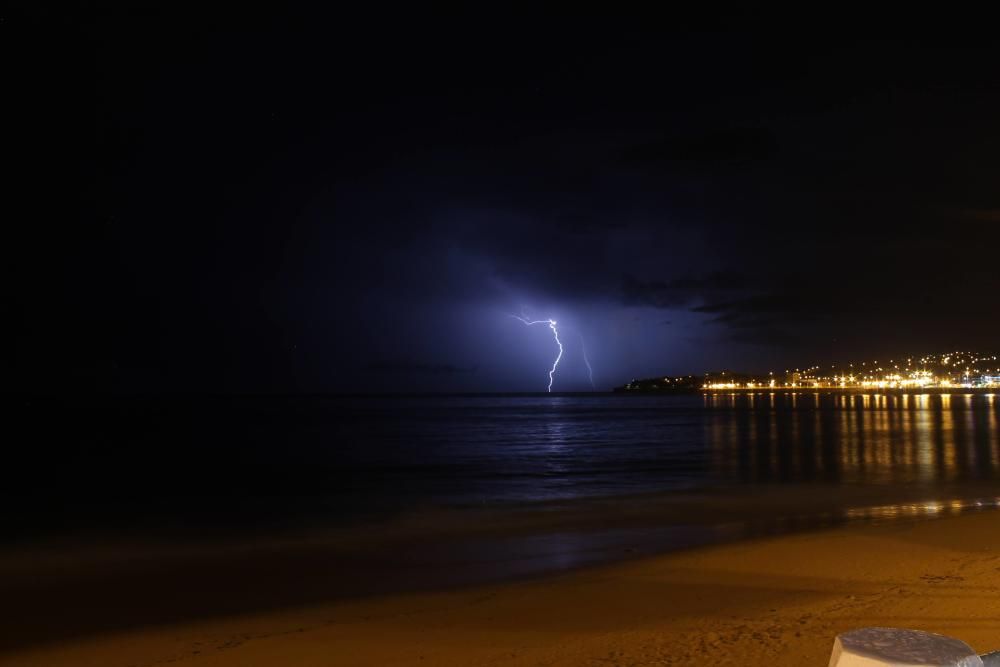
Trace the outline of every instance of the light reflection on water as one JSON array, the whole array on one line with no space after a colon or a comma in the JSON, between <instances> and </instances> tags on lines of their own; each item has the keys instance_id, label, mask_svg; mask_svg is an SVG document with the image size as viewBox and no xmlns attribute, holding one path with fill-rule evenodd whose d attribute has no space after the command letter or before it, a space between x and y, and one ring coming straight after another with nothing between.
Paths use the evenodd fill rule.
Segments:
<instances>
[{"instance_id":1,"label":"light reflection on water","mask_svg":"<svg viewBox=\"0 0 1000 667\"><path fill-rule=\"evenodd\" d=\"M860 520L876 522L896 520L906 518L933 518L957 515L972 511L1000 508L1000 497L990 497L970 500L956 499L945 501L935 501L881 505L853 508L849 508L844 511L844 517L848 520Z\"/></svg>"},{"instance_id":2,"label":"light reflection on water","mask_svg":"<svg viewBox=\"0 0 1000 667\"><path fill-rule=\"evenodd\" d=\"M602 550L618 551L640 529L647 532L649 544L691 544L719 538L715 528L727 525L728 537L866 521L917 519L997 507L1000 484L1000 402L991 394L766 392L681 395L302 397L110 404L100 410L82 409L65 420L48 419L44 403L25 422L51 429L51 443L67 437L66 424L87 446L64 450L62 466L44 446L21 446L19 470L49 469L43 485L31 478L11 495L32 502L9 503L8 527L30 506L59 529L72 507L72 525L107 524L109 531L161 524L216 535L222 530L315 523L351 527L347 535L375 523L423 536L432 531L488 531L543 535L556 551L579 551L579 534L610 530ZM158 466L136 471L135 452L158 457ZM21 521L23 534L31 534L38 521Z\"/></svg>"},{"instance_id":3,"label":"light reflection on water","mask_svg":"<svg viewBox=\"0 0 1000 667\"><path fill-rule=\"evenodd\" d=\"M47 459L46 439L18 449L22 470L50 466L46 484L27 483L16 493L49 503L60 516L70 499L91 498L98 514L120 507L172 511L178 507L197 519L217 509L220 517L307 513L347 517L412 511L427 508L483 506L661 495L726 488L747 491L799 488L814 494L877 489L872 505L921 498L988 496L1000 477L1000 403L993 395L954 393L950 395L755 392L679 395L308 397L113 404L98 410L82 410L63 420L44 420L46 405L25 423L51 425L50 443L68 438L64 423L87 445ZM133 464L136 451L159 457L157 466L137 472ZM50 458L66 462L53 468Z\"/></svg>"},{"instance_id":4,"label":"light reflection on water","mask_svg":"<svg viewBox=\"0 0 1000 667\"><path fill-rule=\"evenodd\" d=\"M705 439L711 450L714 471L720 478L744 482L821 481L874 484L913 483L952 483L971 480L995 480L1000 472L1000 432L997 427L997 405L993 395L961 394L928 395L799 393L795 394L708 394L702 397L709 416Z\"/></svg>"},{"instance_id":5,"label":"light reflection on water","mask_svg":"<svg viewBox=\"0 0 1000 667\"><path fill-rule=\"evenodd\" d=\"M395 399L355 399L316 406L325 423L315 430L316 442L292 442L287 446L319 465L336 465L339 492L357 498L392 498L404 504L457 505L569 500L733 486L739 487L816 486L942 489L941 498L967 483L989 484L1000 478L999 404L992 395L861 394L760 392L670 396L560 396L415 397Z\"/></svg>"}]
</instances>

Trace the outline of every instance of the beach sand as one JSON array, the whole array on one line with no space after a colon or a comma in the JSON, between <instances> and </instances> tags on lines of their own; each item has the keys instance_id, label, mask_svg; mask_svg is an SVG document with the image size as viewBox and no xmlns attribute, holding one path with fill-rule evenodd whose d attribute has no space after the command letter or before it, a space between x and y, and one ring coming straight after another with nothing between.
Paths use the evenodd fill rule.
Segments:
<instances>
[{"instance_id":1,"label":"beach sand","mask_svg":"<svg viewBox=\"0 0 1000 667\"><path fill-rule=\"evenodd\" d=\"M883 625L927 630L961 638L981 652L1000 648L1000 512L986 511L942 519L850 526L671 553L535 579L442 591L379 596L155 625L16 647L0 654L0 665L98 667L170 665L174 666L491 665L826 665L835 634L860 626ZM46 608L20 609L4 604L5 615L33 614L32 622L45 627ZM100 592L76 591L93 597L93 614L103 613Z\"/></svg>"}]
</instances>

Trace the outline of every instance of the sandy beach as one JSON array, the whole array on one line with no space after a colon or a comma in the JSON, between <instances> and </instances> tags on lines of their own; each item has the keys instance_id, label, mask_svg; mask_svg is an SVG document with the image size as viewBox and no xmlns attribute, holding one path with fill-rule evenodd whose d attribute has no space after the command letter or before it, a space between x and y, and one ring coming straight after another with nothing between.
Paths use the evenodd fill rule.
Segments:
<instances>
[{"instance_id":1,"label":"sandy beach","mask_svg":"<svg viewBox=\"0 0 1000 667\"><path fill-rule=\"evenodd\" d=\"M30 666L277 665L668 665L673 664L824 665L836 633L861 626L886 625L922 629L960 637L982 652L1000 647L1000 513L985 512L941 519L845 527L689 550L528 580L450 590L351 599L115 631L14 648L0 656L0 664ZM32 616L32 622L45 627L47 610L5 607L8 614ZM94 614L104 613L100 591L66 590L66 595L91 594Z\"/></svg>"}]
</instances>

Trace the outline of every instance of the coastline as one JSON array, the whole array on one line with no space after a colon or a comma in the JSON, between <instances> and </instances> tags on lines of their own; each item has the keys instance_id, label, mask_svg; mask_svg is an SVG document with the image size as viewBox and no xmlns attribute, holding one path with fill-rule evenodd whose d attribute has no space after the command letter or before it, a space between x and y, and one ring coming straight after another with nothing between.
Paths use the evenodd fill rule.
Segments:
<instances>
[{"instance_id":1,"label":"coastline","mask_svg":"<svg viewBox=\"0 0 1000 667\"><path fill-rule=\"evenodd\" d=\"M168 661L175 665L382 664L689 664L696 660L750 664L824 664L835 633L862 625L897 625L954 635L983 651L996 649L1000 596L1000 515L994 511L920 521L913 517L945 515L940 511L882 523L867 521L814 531L790 533L598 564L562 573L557 569L490 583L433 582L407 590L400 582L424 571L399 572L379 591L340 589L343 571L362 568L364 559L331 560L328 544L293 543L187 554L180 567L165 569L162 562L127 553L84 587L70 575L80 560L52 563L47 576L37 577L18 595L5 597L22 621L7 625L6 633L29 620L51 632L59 623L87 626L85 614L97 619L117 604L127 620L130 604L135 622L90 626L91 631L62 637L58 642L5 642L0 665L150 665ZM216 595L228 603L199 618L180 614L193 590ZM178 611L142 621L139 605ZM7 561L4 580L12 582L17 569ZM586 551L580 543L563 546ZM288 597L290 587L303 595Z\"/></svg>"},{"instance_id":2,"label":"coastline","mask_svg":"<svg viewBox=\"0 0 1000 667\"><path fill-rule=\"evenodd\" d=\"M631 395L704 395L783 394L802 394L873 395L885 394L890 395L992 395L1000 392L997 388L987 387L926 387L922 388L904 387L843 387L835 386L813 387L777 387L758 386L752 387L704 388L664 388L654 389L639 388L627 389L623 387L615 387L611 393L616 396Z\"/></svg>"}]
</instances>

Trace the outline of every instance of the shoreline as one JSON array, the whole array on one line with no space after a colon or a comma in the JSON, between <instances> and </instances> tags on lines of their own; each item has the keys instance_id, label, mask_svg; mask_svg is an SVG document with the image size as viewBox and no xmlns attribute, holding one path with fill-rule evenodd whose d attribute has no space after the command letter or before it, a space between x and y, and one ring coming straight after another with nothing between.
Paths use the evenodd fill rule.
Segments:
<instances>
[{"instance_id":1,"label":"shoreline","mask_svg":"<svg viewBox=\"0 0 1000 667\"><path fill-rule=\"evenodd\" d=\"M385 596L222 617L199 622L140 629L0 655L0 664L35 665L180 665L481 665L628 665L697 664L794 665L825 664L836 633L863 626L890 625L938 632L962 639L981 652L997 648L1000 637L1000 513L984 513L919 522L851 526L684 551L531 580L437 592Z\"/></svg>"},{"instance_id":2,"label":"shoreline","mask_svg":"<svg viewBox=\"0 0 1000 667\"><path fill-rule=\"evenodd\" d=\"M523 607L492 609L490 617L503 618L503 637L534 638L536 625L551 626L545 635L558 645L579 634L575 624L634 634L654 619L667 637L690 614L727 628L733 612L772 599L809 593L812 583L801 590L792 580L757 587L759 576L779 576L789 569L823 589L834 582L852 595L874 595L872 577L897 575L896 557L913 560L926 570L892 589L934 583L933 591L969 578L953 573L955 560L970 552L991 551L997 558L982 584L1000 589L1000 514L993 511L936 519L958 509L949 504L909 505L870 506L868 518L820 530L785 529L780 537L729 535L730 542L706 546L695 541L682 551L622 553L627 541L605 545L614 558L575 536L549 550L556 567L510 572L491 581L463 568L472 554L447 543L438 546L451 557L428 569L427 553L412 551L409 569L398 562L370 562L380 552L331 552L329 544L288 542L209 553L195 549L167 567L162 559L129 552L94 569L86 582L73 577L85 558L50 562L48 571L22 561L21 570L2 560L7 607L20 614L5 626L0 665L153 664L167 656L177 664L311 664L284 660L318 641L328 654L350 644L352 656L375 650L365 659L325 659L320 664L474 664L489 657L477 642L459 647L444 635L426 646L431 662L378 652L395 647L403 652L406 641L373 641L368 648L341 634L343 622L358 630L391 632L376 619L421 617L420 609L435 609L433 623L464 624L464 613L441 612L438 605L480 613L489 600L515 597ZM865 624L902 625L959 636L983 651L994 648L974 632L965 637L950 627L914 624L920 615L905 623L891 617L874 618ZM225 602L198 616L184 613L194 595ZM260 640L284 658L269 661L239 648ZM692 582L718 592L715 616L704 609L706 591L693 595ZM935 545L935 549L899 549L892 545L902 535ZM624 657L649 648L620 639L621 660L603 664L634 664ZM676 639L689 656L705 650L717 657L711 641L692 653L688 628ZM713 575L746 566L754 566L743 583L726 574L713 584ZM543 661L540 644L517 660L510 664L536 664ZM634 585L636 576L662 590L656 600ZM206 643L197 637L206 632L213 637L235 634L239 642ZM789 646L816 646L814 636L806 643L801 634L782 638ZM364 578L379 578L380 588L365 591ZM575 619L569 626L553 620L540 612ZM552 664L582 664L561 658L555 650ZM277 632L291 623L297 627L289 636ZM951 550L938 548L951 537L956 542ZM657 572L685 572L660 580ZM848 567L846 574L830 569L836 563ZM426 586L413 586L413 579L424 576ZM828 652L834 633L822 637ZM494 548L493 558L503 562L505 555ZM744 619L754 628L763 618ZM734 594L741 601L734 609L729 601ZM1000 640L1000 621L991 630ZM28 583L12 591L11 581ZM856 554L845 545L861 543ZM635 617L637 608L652 616ZM871 541L889 542L873 549ZM658 665L670 656L657 654ZM58 633L59 626L78 631Z\"/></svg>"},{"instance_id":3,"label":"shoreline","mask_svg":"<svg viewBox=\"0 0 1000 667\"><path fill-rule=\"evenodd\" d=\"M835 386L825 387L777 387L760 386L754 387L704 388L676 389L667 388L661 389L635 389L615 388L611 393L617 396L633 395L652 396L694 395L787 394L812 394L893 395L991 395L1000 393L1000 389L987 387L927 387L923 388L905 387L839 387Z\"/></svg>"}]
</instances>

